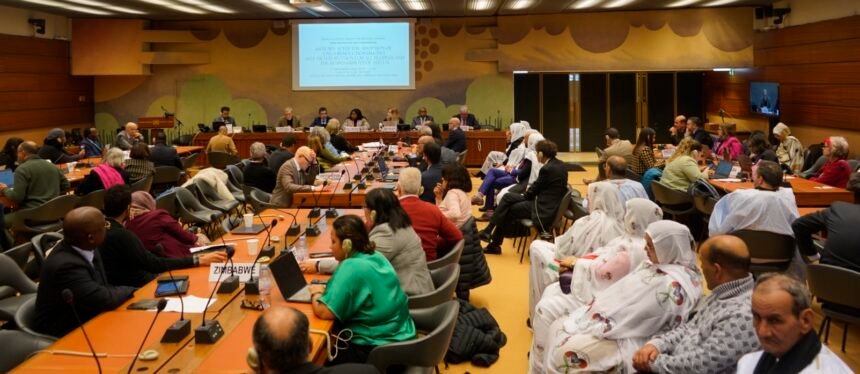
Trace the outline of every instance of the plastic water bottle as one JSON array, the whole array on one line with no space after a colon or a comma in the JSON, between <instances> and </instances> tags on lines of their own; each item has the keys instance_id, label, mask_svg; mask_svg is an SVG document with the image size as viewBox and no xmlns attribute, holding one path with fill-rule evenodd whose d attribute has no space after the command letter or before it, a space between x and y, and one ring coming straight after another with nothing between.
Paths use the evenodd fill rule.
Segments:
<instances>
[{"instance_id":1,"label":"plastic water bottle","mask_svg":"<svg viewBox=\"0 0 860 374\"><path fill-rule=\"evenodd\" d=\"M271 291L273 279L268 264L261 264L260 269L259 283L258 284L259 290L260 300L264 308L268 308L270 306L270 302L269 298Z\"/></svg>"},{"instance_id":2,"label":"plastic water bottle","mask_svg":"<svg viewBox=\"0 0 860 374\"><path fill-rule=\"evenodd\" d=\"M298 262L302 262L306 260L308 256L308 250L306 236L302 235L299 239L295 249L294 254Z\"/></svg>"}]
</instances>

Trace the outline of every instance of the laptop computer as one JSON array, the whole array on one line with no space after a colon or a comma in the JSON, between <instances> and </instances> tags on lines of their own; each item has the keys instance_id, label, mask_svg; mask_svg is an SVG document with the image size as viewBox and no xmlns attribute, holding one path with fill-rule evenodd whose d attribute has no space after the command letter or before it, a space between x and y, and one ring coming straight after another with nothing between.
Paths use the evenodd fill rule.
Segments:
<instances>
[{"instance_id":1,"label":"laptop computer","mask_svg":"<svg viewBox=\"0 0 860 374\"><path fill-rule=\"evenodd\" d=\"M729 178L733 167L734 166L732 162L727 160L721 160L717 166L714 173L714 179L720 179Z\"/></svg>"},{"instance_id":2,"label":"laptop computer","mask_svg":"<svg viewBox=\"0 0 860 374\"><path fill-rule=\"evenodd\" d=\"M311 303L311 296L307 286L308 285L293 253L286 251L283 254L273 260L269 265L270 270L276 283L285 300L289 302L307 303Z\"/></svg>"},{"instance_id":3,"label":"laptop computer","mask_svg":"<svg viewBox=\"0 0 860 374\"><path fill-rule=\"evenodd\" d=\"M380 179L384 182L397 182L399 179L399 175L397 169L393 170L389 169L385 162L383 157L378 158L378 164L380 172Z\"/></svg>"},{"instance_id":4,"label":"laptop computer","mask_svg":"<svg viewBox=\"0 0 860 374\"><path fill-rule=\"evenodd\" d=\"M7 170L0 171L0 183L2 183L8 186L9 187L14 187L14 173L12 170L6 169Z\"/></svg>"}]
</instances>

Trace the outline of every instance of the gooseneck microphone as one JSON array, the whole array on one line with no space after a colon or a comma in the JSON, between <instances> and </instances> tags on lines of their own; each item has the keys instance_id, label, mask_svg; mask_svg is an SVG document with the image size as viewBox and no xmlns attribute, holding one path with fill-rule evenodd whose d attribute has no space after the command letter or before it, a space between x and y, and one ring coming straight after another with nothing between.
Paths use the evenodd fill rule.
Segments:
<instances>
[{"instance_id":1,"label":"gooseneck microphone","mask_svg":"<svg viewBox=\"0 0 860 374\"><path fill-rule=\"evenodd\" d=\"M158 303L156 313L139 347L127 372L129 374L131 374L135 364L152 329L159 315L165 308L167 304L167 299L161 298Z\"/></svg>"},{"instance_id":2,"label":"gooseneck microphone","mask_svg":"<svg viewBox=\"0 0 860 374\"><path fill-rule=\"evenodd\" d=\"M169 267L166 268L167 273L180 301L181 311L180 319L178 320L167 329L161 340L162 343L177 343L181 341L190 333L191 329L190 320L184 319L184 301L175 279ZM164 257L164 249L162 244L158 243L155 247L155 252L160 256Z\"/></svg>"},{"instance_id":3,"label":"gooseneck microphone","mask_svg":"<svg viewBox=\"0 0 860 374\"><path fill-rule=\"evenodd\" d=\"M324 189L328 185L328 180L325 180L321 186L323 187L314 195L314 202L313 207L309 213L307 218L315 218L321 216L321 211L319 207L318 202Z\"/></svg>"},{"instance_id":4,"label":"gooseneck microphone","mask_svg":"<svg viewBox=\"0 0 860 374\"><path fill-rule=\"evenodd\" d=\"M206 315L208 308L225 272L226 271L220 271L214 287L208 299L202 315L202 324L195 329L195 344L213 344L219 340L224 334L223 328L217 320L207 320ZM234 251L231 251L232 247L228 247L228 257L231 258Z\"/></svg>"},{"instance_id":5,"label":"gooseneck microphone","mask_svg":"<svg viewBox=\"0 0 860 374\"><path fill-rule=\"evenodd\" d=\"M333 199L341 180L346 172L346 169L343 169L335 185L334 189L330 195L328 204L328 208L325 213L325 218L337 218L339 215L336 209L332 207Z\"/></svg>"},{"instance_id":6,"label":"gooseneck microphone","mask_svg":"<svg viewBox=\"0 0 860 374\"><path fill-rule=\"evenodd\" d=\"M76 309L74 305L74 293L70 289L66 288L61 291L62 298L71 308L79 327L82 332L98 368L98 373L101 374L102 370L100 363L95 350L85 330L82 322Z\"/></svg>"},{"instance_id":7,"label":"gooseneck microphone","mask_svg":"<svg viewBox=\"0 0 860 374\"><path fill-rule=\"evenodd\" d=\"M259 279L254 277L254 270L258 261L264 254L264 250L261 250L256 257L253 262L251 267L249 280L245 284L244 290L246 295L259 295ZM277 220L273 219L267 233L267 243L270 239L271 235L271 231L277 224ZM274 247L268 244L266 248L270 248L269 253L264 255L273 258L274 256Z\"/></svg>"},{"instance_id":8,"label":"gooseneck microphone","mask_svg":"<svg viewBox=\"0 0 860 374\"><path fill-rule=\"evenodd\" d=\"M301 208L304 204L307 199L303 197L300 202L297 206L294 214L284 212L289 214L293 217L293 221L291 225L288 229L286 233L287 236L298 235L301 230L301 226L297 222L297 216Z\"/></svg>"},{"instance_id":9,"label":"gooseneck microphone","mask_svg":"<svg viewBox=\"0 0 860 374\"><path fill-rule=\"evenodd\" d=\"M346 181L343 186L344 189L348 189L352 188L352 177L349 172L348 169L349 169L349 165L343 164L343 170L346 172L347 176Z\"/></svg>"},{"instance_id":10,"label":"gooseneck microphone","mask_svg":"<svg viewBox=\"0 0 860 374\"><path fill-rule=\"evenodd\" d=\"M239 276L234 275L234 265L233 256L235 253L235 248L227 245L224 239L224 234L220 238L225 249L227 255L230 268L230 276L225 279L221 284L217 291L220 294L228 294L233 292L239 287L240 283Z\"/></svg>"},{"instance_id":11,"label":"gooseneck microphone","mask_svg":"<svg viewBox=\"0 0 860 374\"><path fill-rule=\"evenodd\" d=\"M328 182L327 180L323 182L322 188L316 196L314 206L311 210L308 215L308 225L305 230L305 235L312 237L319 236L321 232L317 225L313 220L313 218L321 217L320 209L318 205L318 201L320 196Z\"/></svg>"}]
</instances>

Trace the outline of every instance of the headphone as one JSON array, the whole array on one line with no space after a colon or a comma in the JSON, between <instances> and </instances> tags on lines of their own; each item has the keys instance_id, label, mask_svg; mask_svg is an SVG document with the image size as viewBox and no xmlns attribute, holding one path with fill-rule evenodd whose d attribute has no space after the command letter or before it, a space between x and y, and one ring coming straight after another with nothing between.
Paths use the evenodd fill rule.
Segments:
<instances>
[{"instance_id":1,"label":"headphone","mask_svg":"<svg viewBox=\"0 0 860 374\"><path fill-rule=\"evenodd\" d=\"M341 247L345 255L344 258L349 258L351 254L351 252L353 248L353 244L351 239L343 239L341 243Z\"/></svg>"},{"instance_id":2,"label":"headphone","mask_svg":"<svg viewBox=\"0 0 860 374\"><path fill-rule=\"evenodd\" d=\"M246 362L251 369L255 373L260 373L261 371L259 356L255 348L253 346L248 349L246 356Z\"/></svg>"},{"instance_id":3,"label":"headphone","mask_svg":"<svg viewBox=\"0 0 860 374\"><path fill-rule=\"evenodd\" d=\"M372 221L376 222L377 212L375 210L371 210L370 213L371 222ZM422 188L422 194L423 192L423 186Z\"/></svg>"}]
</instances>

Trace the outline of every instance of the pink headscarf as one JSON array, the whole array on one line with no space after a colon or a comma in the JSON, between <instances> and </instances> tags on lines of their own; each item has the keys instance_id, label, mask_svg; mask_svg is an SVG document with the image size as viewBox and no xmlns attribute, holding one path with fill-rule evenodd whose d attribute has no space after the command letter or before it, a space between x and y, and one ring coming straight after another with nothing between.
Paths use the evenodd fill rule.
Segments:
<instances>
[{"instance_id":1,"label":"pink headscarf","mask_svg":"<svg viewBox=\"0 0 860 374\"><path fill-rule=\"evenodd\" d=\"M156 209L156 202L154 198L147 192L143 191L137 191L132 193L131 214L130 220L140 215L147 213Z\"/></svg>"}]
</instances>

